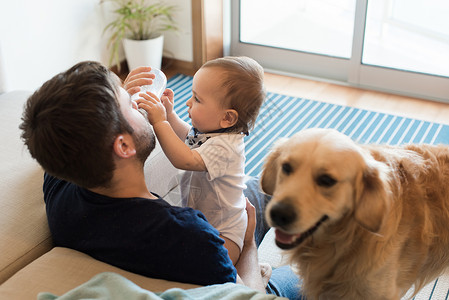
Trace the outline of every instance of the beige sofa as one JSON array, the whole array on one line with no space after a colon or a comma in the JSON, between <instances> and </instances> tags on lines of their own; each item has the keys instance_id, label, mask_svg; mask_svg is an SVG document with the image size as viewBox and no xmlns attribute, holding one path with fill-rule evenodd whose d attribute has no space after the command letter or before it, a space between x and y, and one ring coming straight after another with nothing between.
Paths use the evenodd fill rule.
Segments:
<instances>
[{"instance_id":1,"label":"beige sofa","mask_svg":"<svg viewBox=\"0 0 449 300\"><path fill-rule=\"evenodd\" d=\"M21 141L19 127L23 104L31 92L17 91L0 95L0 130L1 134L0 153L1 157L0 176L0 190L2 194L0 202L0 299L36 299L38 292L50 292L56 295L61 295L87 281L99 273L107 271L119 273L140 286L154 292L163 291L172 287L191 288L197 286L189 284L185 284L149 278L128 272L96 260L82 253L67 248L53 247L47 223L42 190L43 172L39 165L31 158L26 148ZM158 146L148 160L145 167L147 178L151 178L152 182L147 182L151 190L165 197L175 204L179 197L176 188L178 180L177 171L172 167ZM266 248L263 253L271 253Z\"/></svg>"}]
</instances>

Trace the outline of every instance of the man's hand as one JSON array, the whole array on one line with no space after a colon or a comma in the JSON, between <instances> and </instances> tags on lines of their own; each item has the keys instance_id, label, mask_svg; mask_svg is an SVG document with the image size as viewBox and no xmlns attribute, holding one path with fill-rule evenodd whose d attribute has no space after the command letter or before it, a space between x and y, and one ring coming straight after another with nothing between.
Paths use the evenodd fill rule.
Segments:
<instances>
[{"instance_id":1,"label":"man's hand","mask_svg":"<svg viewBox=\"0 0 449 300\"><path fill-rule=\"evenodd\" d=\"M265 284L261 274L261 270L259 266L258 257L257 247L255 242L254 235L256 224L256 217L255 208L246 197L246 208L248 217L248 221L247 228L244 239L244 244L239 260L236 265L238 276L238 282L243 282L243 284L258 291L265 292Z\"/></svg>"},{"instance_id":2,"label":"man's hand","mask_svg":"<svg viewBox=\"0 0 449 300\"><path fill-rule=\"evenodd\" d=\"M124 89L131 95L132 95L140 91L141 89L140 87L144 85L151 85L153 82L154 77L155 79L155 74L148 73L151 71L151 67L138 67L130 72L126 78L123 84Z\"/></svg>"},{"instance_id":3,"label":"man's hand","mask_svg":"<svg viewBox=\"0 0 449 300\"><path fill-rule=\"evenodd\" d=\"M167 121L166 111L165 107L157 97L156 95L150 92L149 92L139 94L140 98L136 100L138 108L144 109L147 113L149 122L153 126L160 122Z\"/></svg>"}]
</instances>

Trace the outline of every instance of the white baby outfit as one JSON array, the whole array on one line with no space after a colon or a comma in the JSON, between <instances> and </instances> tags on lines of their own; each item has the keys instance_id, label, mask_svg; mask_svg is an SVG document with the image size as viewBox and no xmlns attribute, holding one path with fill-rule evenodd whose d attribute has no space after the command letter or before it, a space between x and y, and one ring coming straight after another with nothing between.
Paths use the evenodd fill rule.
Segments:
<instances>
[{"instance_id":1,"label":"white baby outfit","mask_svg":"<svg viewBox=\"0 0 449 300\"><path fill-rule=\"evenodd\" d=\"M214 226L223 236L233 241L242 249L247 224L246 203L243 191L246 187L244 170L245 158L244 135L237 133L216 132L212 133L199 133L196 129L192 128L186 138L185 142L192 150L197 151L204 161L207 171L186 171L183 175L181 181L181 188L182 204L199 210L205 215L210 224Z\"/></svg>"}]
</instances>

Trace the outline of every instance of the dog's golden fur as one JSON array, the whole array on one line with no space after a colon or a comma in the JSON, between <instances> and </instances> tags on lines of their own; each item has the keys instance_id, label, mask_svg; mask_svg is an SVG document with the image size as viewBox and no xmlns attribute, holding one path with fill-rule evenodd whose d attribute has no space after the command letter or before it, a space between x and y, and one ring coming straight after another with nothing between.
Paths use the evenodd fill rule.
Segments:
<instances>
[{"instance_id":1,"label":"dog's golden fur","mask_svg":"<svg viewBox=\"0 0 449 300\"><path fill-rule=\"evenodd\" d=\"M313 234L289 251L292 263L297 265L299 274L303 280L303 291L309 299L400 299L413 284L419 289L442 273L449 264L449 150L447 146L418 145L390 146L382 145L360 145L335 130L309 129L298 133L289 139L278 142L271 151L264 166L261 182L262 189L273 197L267 207L266 214L269 224L283 233L296 236L315 226L322 216L328 217ZM274 212L280 203L294 211L294 215L277 222L279 217Z\"/></svg>"}]
</instances>

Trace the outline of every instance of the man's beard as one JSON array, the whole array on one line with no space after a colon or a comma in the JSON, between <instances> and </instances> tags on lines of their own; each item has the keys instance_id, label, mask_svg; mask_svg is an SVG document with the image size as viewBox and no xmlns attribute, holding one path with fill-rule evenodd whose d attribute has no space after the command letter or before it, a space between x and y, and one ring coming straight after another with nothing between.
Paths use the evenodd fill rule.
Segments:
<instances>
[{"instance_id":1,"label":"man's beard","mask_svg":"<svg viewBox=\"0 0 449 300\"><path fill-rule=\"evenodd\" d=\"M142 164L143 165L148 157L154 149L155 147L155 138L152 127L151 126L149 122L147 122L147 126L140 132L135 131L133 135L133 137L136 149L136 156L137 158Z\"/></svg>"}]
</instances>

